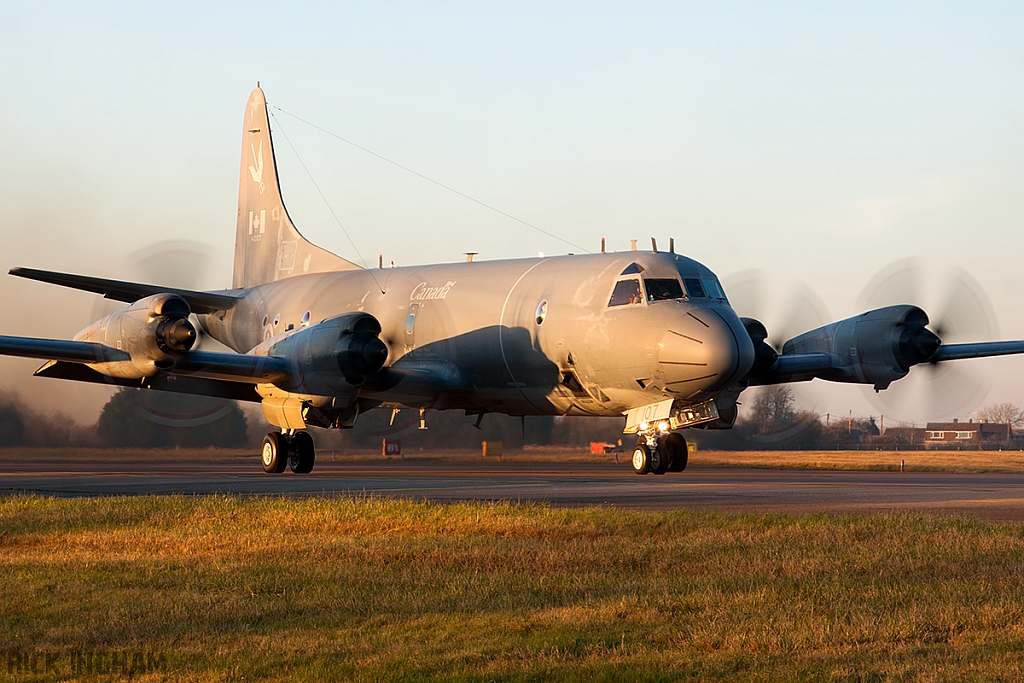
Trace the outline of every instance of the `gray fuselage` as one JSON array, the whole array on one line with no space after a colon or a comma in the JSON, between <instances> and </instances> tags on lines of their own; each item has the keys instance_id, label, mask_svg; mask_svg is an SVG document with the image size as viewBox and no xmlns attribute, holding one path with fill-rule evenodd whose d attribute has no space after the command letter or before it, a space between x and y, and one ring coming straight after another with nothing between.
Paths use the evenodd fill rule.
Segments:
<instances>
[{"instance_id":1,"label":"gray fuselage","mask_svg":"<svg viewBox=\"0 0 1024 683\"><path fill-rule=\"evenodd\" d=\"M722 395L750 370L754 349L744 327L724 297L698 296L700 287L686 286L684 296L655 301L646 280L704 281L712 293L718 281L709 269L690 259L671 253L621 252L299 275L242 291L245 301L224 314L201 316L202 325L213 338L242 353L260 344L344 313L367 312L379 320L389 353L385 367L427 373L433 381L366 382L358 396L387 405L496 412L514 415L582 415L619 416L629 409L673 398L686 405ZM633 279L643 282L642 297L620 305L609 305L618 282Z\"/></svg>"}]
</instances>

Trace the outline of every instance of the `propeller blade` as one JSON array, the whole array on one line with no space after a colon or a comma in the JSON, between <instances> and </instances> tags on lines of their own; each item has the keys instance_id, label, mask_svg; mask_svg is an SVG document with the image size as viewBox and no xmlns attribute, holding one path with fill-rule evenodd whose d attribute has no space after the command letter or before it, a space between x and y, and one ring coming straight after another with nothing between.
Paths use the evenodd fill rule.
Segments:
<instances>
[{"instance_id":1,"label":"propeller blade","mask_svg":"<svg viewBox=\"0 0 1024 683\"><path fill-rule=\"evenodd\" d=\"M925 397L932 419L945 420L965 415L973 410L983 401L989 390L988 382L977 372L972 371L969 365L943 363L921 366L925 379L923 385L926 393Z\"/></svg>"},{"instance_id":2,"label":"propeller blade","mask_svg":"<svg viewBox=\"0 0 1024 683\"><path fill-rule=\"evenodd\" d=\"M865 311L892 305L911 304L924 307L926 302L922 301L922 271L919 261L913 258L907 258L889 264L872 277L857 299L858 307Z\"/></svg>"},{"instance_id":3,"label":"propeller blade","mask_svg":"<svg viewBox=\"0 0 1024 683\"><path fill-rule=\"evenodd\" d=\"M961 268L950 268L943 271L924 267L918 259L909 258L897 261L885 267L868 282L857 300L864 311L895 304L912 304L920 306L929 314L930 328L946 346L961 341L991 340L996 333L991 305L980 284ZM919 419L937 420L965 415L977 407L988 392L989 384L976 366L964 365L954 368L948 364L929 363L914 367L909 376L892 384L889 389L881 392L866 389L870 402L890 417L906 420ZM972 349L954 346L944 358L944 346L940 346L934 357L937 361L968 356Z\"/></svg>"},{"instance_id":4,"label":"propeller blade","mask_svg":"<svg viewBox=\"0 0 1024 683\"><path fill-rule=\"evenodd\" d=\"M780 354L784 343L793 337L831 322L831 317L823 301L811 288L801 282L785 284L761 269L752 269L735 273L724 280L725 289L733 308L739 316L755 318L764 324L769 334L767 342Z\"/></svg>"}]
</instances>

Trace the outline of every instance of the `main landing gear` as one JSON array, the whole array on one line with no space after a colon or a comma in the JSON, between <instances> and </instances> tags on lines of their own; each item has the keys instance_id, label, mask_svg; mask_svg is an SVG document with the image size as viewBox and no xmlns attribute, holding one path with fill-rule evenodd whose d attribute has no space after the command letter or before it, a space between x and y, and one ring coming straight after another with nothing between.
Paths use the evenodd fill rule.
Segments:
<instances>
[{"instance_id":1,"label":"main landing gear","mask_svg":"<svg viewBox=\"0 0 1024 683\"><path fill-rule=\"evenodd\" d=\"M636 474L640 475L651 473L661 476L667 472L681 472L686 468L688 457L688 448L684 437L677 433L670 433L657 436L641 435L633 452L631 463Z\"/></svg>"},{"instance_id":2,"label":"main landing gear","mask_svg":"<svg viewBox=\"0 0 1024 683\"><path fill-rule=\"evenodd\" d=\"M294 432L290 435L279 432L272 432L267 435L263 441L261 453L261 459L264 471L268 473L283 473L287 464L293 473L300 474L309 473L313 468L315 460L315 449L312 437L307 432Z\"/></svg>"}]
</instances>

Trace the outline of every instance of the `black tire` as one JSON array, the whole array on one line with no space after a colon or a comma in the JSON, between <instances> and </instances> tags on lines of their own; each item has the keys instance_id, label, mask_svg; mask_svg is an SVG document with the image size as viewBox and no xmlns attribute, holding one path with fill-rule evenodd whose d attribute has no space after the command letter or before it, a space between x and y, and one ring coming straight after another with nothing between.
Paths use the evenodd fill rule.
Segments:
<instances>
[{"instance_id":1,"label":"black tire","mask_svg":"<svg viewBox=\"0 0 1024 683\"><path fill-rule=\"evenodd\" d=\"M288 458L288 440L281 432L272 432L267 435L263 441L261 449L261 459L264 471L267 473L279 473L283 472Z\"/></svg>"},{"instance_id":2,"label":"black tire","mask_svg":"<svg viewBox=\"0 0 1024 683\"><path fill-rule=\"evenodd\" d=\"M290 454L288 461L289 466L292 472L298 474L305 474L312 471L315 461L315 446L312 438L307 432L299 432L292 436Z\"/></svg>"},{"instance_id":3,"label":"black tire","mask_svg":"<svg viewBox=\"0 0 1024 683\"><path fill-rule=\"evenodd\" d=\"M650 473L657 475L664 475L670 466L672 461L671 455L664 449L664 438L658 440L656 448L650 452Z\"/></svg>"},{"instance_id":4,"label":"black tire","mask_svg":"<svg viewBox=\"0 0 1024 683\"><path fill-rule=\"evenodd\" d=\"M636 474L641 475L647 474L650 470L651 458L651 453L649 448L646 443L640 442L635 446L631 459L631 463Z\"/></svg>"},{"instance_id":5,"label":"black tire","mask_svg":"<svg viewBox=\"0 0 1024 683\"><path fill-rule=\"evenodd\" d=\"M669 456L668 472L681 472L685 470L688 462L688 447L685 439L680 433L671 433L664 438L661 446Z\"/></svg>"}]
</instances>

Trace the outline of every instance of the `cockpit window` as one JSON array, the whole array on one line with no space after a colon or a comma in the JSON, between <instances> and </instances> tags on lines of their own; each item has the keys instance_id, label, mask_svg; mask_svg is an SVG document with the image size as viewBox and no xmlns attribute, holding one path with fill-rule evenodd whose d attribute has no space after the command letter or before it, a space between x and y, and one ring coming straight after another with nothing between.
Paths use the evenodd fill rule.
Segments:
<instances>
[{"instance_id":1,"label":"cockpit window","mask_svg":"<svg viewBox=\"0 0 1024 683\"><path fill-rule=\"evenodd\" d=\"M638 304L643 302L639 280L635 279L628 279L617 282L609 302L608 306L618 306L632 304Z\"/></svg>"},{"instance_id":2,"label":"cockpit window","mask_svg":"<svg viewBox=\"0 0 1024 683\"><path fill-rule=\"evenodd\" d=\"M708 296L715 299L726 300L726 297L719 282L713 278L705 278L703 281L704 288Z\"/></svg>"},{"instance_id":3,"label":"cockpit window","mask_svg":"<svg viewBox=\"0 0 1024 683\"><path fill-rule=\"evenodd\" d=\"M683 282L687 293L690 298L706 298L707 295L700 279L696 278L684 278Z\"/></svg>"},{"instance_id":4,"label":"cockpit window","mask_svg":"<svg viewBox=\"0 0 1024 683\"><path fill-rule=\"evenodd\" d=\"M635 262L633 262L622 271L621 275L637 274L641 273L645 270L643 266Z\"/></svg>"},{"instance_id":5,"label":"cockpit window","mask_svg":"<svg viewBox=\"0 0 1024 683\"><path fill-rule=\"evenodd\" d=\"M679 299L684 298L682 288L678 280L674 278L656 279L645 278L644 282L647 294L648 301L655 301Z\"/></svg>"}]
</instances>

